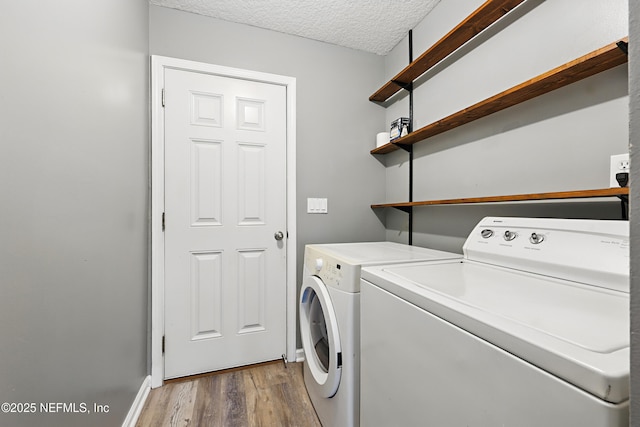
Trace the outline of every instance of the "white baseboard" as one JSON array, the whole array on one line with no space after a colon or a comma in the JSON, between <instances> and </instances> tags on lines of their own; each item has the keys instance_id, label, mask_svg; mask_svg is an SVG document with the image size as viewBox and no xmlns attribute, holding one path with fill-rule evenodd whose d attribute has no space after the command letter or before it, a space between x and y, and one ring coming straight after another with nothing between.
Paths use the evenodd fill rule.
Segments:
<instances>
[{"instance_id":1,"label":"white baseboard","mask_svg":"<svg viewBox=\"0 0 640 427\"><path fill-rule=\"evenodd\" d=\"M296 350L296 362L303 362L305 359L304 350L301 348L300 348Z\"/></svg>"},{"instance_id":2,"label":"white baseboard","mask_svg":"<svg viewBox=\"0 0 640 427\"><path fill-rule=\"evenodd\" d=\"M138 392L122 425L122 427L134 427L142 410L151 388L150 387L151 377L147 376L144 380Z\"/></svg>"}]
</instances>

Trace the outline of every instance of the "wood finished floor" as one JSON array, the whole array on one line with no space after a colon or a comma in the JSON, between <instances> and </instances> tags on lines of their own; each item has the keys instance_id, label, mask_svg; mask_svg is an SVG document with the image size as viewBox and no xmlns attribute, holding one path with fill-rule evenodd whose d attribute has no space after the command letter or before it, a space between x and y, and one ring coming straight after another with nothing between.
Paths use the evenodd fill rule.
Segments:
<instances>
[{"instance_id":1,"label":"wood finished floor","mask_svg":"<svg viewBox=\"0 0 640 427\"><path fill-rule=\"evenodd\" d=\"M275 361L243 368L230 370L184 379L167 381L162 387L151 390L137 423L137 427L194 426L221 426L225 427L248 426L272 426L321 427L306 390L302 374L302 363L290 363L285 367L283 361Z\"/></svg>"}]
</instances>

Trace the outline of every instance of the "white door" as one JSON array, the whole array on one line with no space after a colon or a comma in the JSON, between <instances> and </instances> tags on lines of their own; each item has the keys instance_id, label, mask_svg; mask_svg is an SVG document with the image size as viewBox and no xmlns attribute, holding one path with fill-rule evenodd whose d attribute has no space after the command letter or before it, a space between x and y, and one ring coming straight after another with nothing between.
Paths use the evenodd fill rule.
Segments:
<instances>
[{"instance_id":1,"label":"white door","mask_svg":"<svg viewBox=\"0 0 640 427\"><path fill-rule=\"evenodd\" d=\"M167 68L165 77L165 378L173 378L280 358L286 351L286 92L284 86Z\"/></svg>"}]
</instances>

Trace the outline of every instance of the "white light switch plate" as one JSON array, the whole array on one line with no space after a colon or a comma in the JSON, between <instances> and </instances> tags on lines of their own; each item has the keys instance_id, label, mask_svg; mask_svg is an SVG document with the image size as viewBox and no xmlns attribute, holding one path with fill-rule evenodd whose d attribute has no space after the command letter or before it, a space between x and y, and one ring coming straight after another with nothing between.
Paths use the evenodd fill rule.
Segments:
<instances>
[{"instance_id":1,"label":"white light switch plate","mask_svg":"<svg viewBox=\"0 0 640 427\"><path fill-rule=\"evenodd\" d=\"M307 213L312 214L324 214L328 213L328 203L327 198L307 198Z\"/></svg>"}]
</instances>

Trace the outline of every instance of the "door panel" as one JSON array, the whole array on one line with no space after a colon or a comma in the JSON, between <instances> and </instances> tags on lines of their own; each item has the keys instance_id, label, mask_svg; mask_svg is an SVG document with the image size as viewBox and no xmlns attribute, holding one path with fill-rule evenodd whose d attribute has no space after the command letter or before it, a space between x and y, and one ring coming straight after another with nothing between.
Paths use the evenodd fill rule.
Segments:
<instances>
[{"instance_id":1,"label":"door panel","mask_svg":"<svg viewBox=\"0 0 640 427\"><path fill-rule=\"evenodd\" d=\"M191 195L190 199L191 207L190 211L192 220L191 226L206 226L221 225L222 209L222 141L191 140L191 174L190 187Z\"/></svg>"},{"instance_id":2,"label":"door panel","mask_svg":"<svg viewBox=\"0 0 640 427\"><path fill-rule=\"evenodd\" d=\"M266 203L265 184L267 180L266 173L266 146L252 144L238 143L238 180L239 184L238 199L239 214L238 221L238 225L263 225L266 223L265 219Z\"/></svg>"},{"instance_id":3,"label":"door panel","mask_svg":"<svg viewBox=\"0 0 640 427\"><path fill-rule=\"evenodd\" d=\"M239 324L240 328L237 333L244 333L261 331L265 330L265 321L264 317L265 311L264 302L265 284L265 260L266 256L264 250L256 250L250 251L238 251L238 276L239 302L238 306Z\"/></svg>"},{"instance_id":4,"label":"door panel","mask_svg":"<svg viewBox=\"0 0 640 427\"><path fill-rule=\"evenodd\" d=\"M276 359L286 352L286 239L278 241L273 238L276 231L286 232L286 90L283 86L179 70L167 69L165 73L165 210L166 214L165 249L165 378L171 378Z\"/></svg>"},{"instance_id":5,"label":"door panel","mask_svg":"<svg viewBox=\"0 0 640 427\"><path fill-rule=\"evenodd\" d=\"M222 328L221 319L222 308L220 304L222 300L222 252L217 252L191 253L191 265L190 278L191 304L190 311L192 315L191 324L192 328L191 339L196 340L220 337Z\"/></svg>"}]
</instances>

